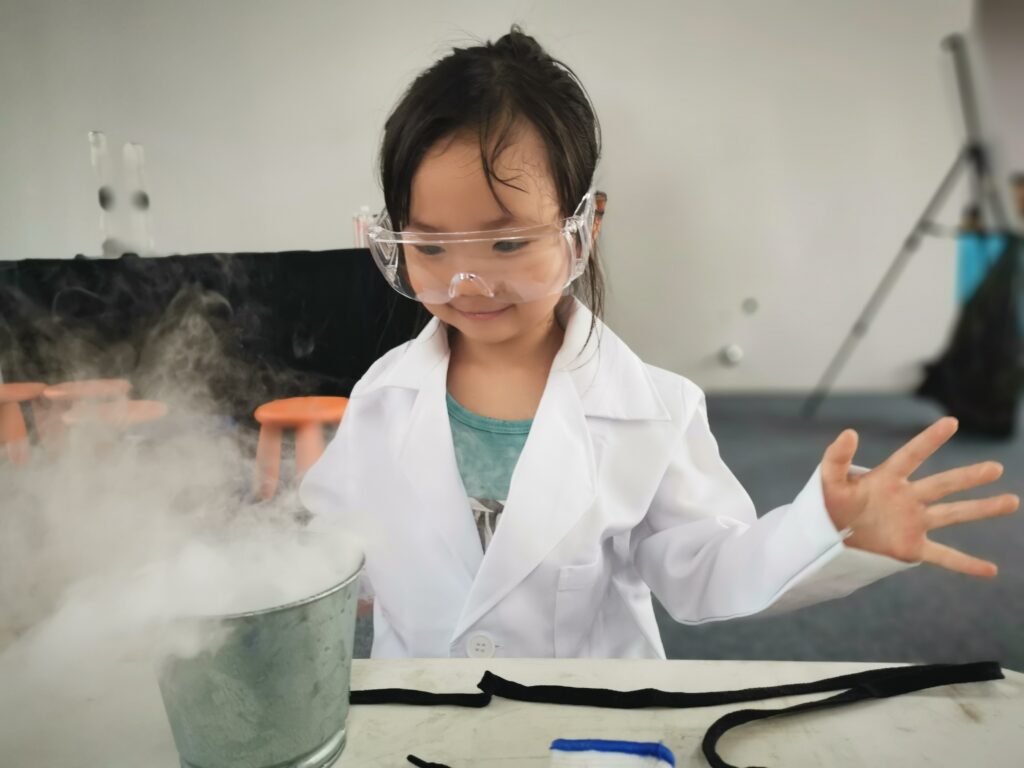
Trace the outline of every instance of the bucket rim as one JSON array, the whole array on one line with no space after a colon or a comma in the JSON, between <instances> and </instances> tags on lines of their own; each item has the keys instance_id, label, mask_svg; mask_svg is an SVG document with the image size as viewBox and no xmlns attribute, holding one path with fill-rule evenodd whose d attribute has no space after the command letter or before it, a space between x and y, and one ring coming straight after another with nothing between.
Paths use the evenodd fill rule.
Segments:
<instances>
[{"instance_id":1,"label":"bucket rim","mask_svg":"<svg viewBox=\"0 0 1024 768\"><path fill-rule=\"evenodd\" d=\"M323 599L353 583L365 570L366 556L362 553L358 565L353 572L343 580L321 591L297 600L270 607L236 613L211 615L197 618L218 621L226 621L250 618L300 607Z\"/></svg>"}]
</instances>

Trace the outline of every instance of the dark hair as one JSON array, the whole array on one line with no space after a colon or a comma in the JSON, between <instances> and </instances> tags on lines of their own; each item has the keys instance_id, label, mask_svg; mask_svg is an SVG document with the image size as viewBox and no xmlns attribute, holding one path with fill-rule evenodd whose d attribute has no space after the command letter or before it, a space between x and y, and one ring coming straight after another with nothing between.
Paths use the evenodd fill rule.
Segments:
<instances>
[{"instance_id":1,"label":"dark hair","mask_svg":"<svg viewBox=\"0 0 1024 768\"><path fill-rule=\"evenodd\" d=\"M415 78L387 119L381 148L380 173L387 211L396 230L408 223L412 180L426 152L440 140L463 131L475 131L479 139L481 162L493 194L495 181L515 189L514 179L501 179L494 171L495 161L508 144L518 124L525 120L538 132L546 148L557 197L564 216L570 216L591 185L600 153L600 128L592 104L582 84L570 68L547 53L535 40L515 25L497 41L454 50ZM575 282L572 290L588 305L596 317L602 317L604 304L604 278L595 247L584 275Z\"/></svg>"}]
</instances>

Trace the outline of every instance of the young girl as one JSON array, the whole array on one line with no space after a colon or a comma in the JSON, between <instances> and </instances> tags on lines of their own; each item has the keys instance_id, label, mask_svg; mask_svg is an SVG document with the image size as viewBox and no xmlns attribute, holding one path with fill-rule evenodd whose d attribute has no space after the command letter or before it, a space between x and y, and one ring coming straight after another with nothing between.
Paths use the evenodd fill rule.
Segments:
<instances>
[{"instance_id":1,"label":"young girl","mask_svg":"<svg viewBox=\"0 0 1024 768\"><path fill-rule=\"evenodd\" d=\"M523 657L665 657L650 598L652 591L677 621L692 624L790 608L841 596L921 560L975 576L992 577L996 566L928 540L930 529L1014 511L1016 496L938 504L946 495L996 480L1002 467L989 462L910 481L909 476L957 430L954 419L940 419L872 471L851 467L858 436L843 431L793 502L758 519L748 496L718 455L700 388L681 376L646 365L600 321L603 280L593 247L599 231L592 180L599 155L599 129L590 102L575 75L516 27L494 43L454 51L415 79L386 123L380 164L387 212L371 232L371 250L386 278L397 291L421 302L435 318L417 338L381 358L356 386L338 435L304 480L300 496L319 524L345 526L365 542L367 583L374 596L374 657L502 656Z\"/></svg>"}]
</instances>

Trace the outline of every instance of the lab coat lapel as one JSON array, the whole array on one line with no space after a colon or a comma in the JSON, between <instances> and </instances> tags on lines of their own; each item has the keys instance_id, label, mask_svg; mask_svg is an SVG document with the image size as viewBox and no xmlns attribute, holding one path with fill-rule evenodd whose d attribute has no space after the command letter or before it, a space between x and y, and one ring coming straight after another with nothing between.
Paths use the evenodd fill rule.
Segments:
<instances>
[{"instance_id":1,"label":"lab coat lapel","mask_svg":"<svg viewBox=\"0 0 1024 768\"><path fill-rule=\"evenodd\" d=\"M456 638L496 604L528 575L566 534L592 504L595 491L595 466L593 450L582 406L570 376L564 371L551 372L529 435L513 474L509 498L494 537L484 555L455 633Z\"/></svg>"},{"instance_id":2,"label":"lab coat lapel","mask_svg":"<svg viewBox=\"0 0 1024 768\"><path fill-rule=\"evenodd\" d=\"M467 587L479 568L482 551L466 493L463 486L456 461L446 402L447 363L448 359L446 342L443 338L443 328L434 335L423 334L414 344L411 350L417 368L426 374L418 382L418 389L400 453L400 468L407 474L419 502L410 513L430 517L429 530L451 551L460 567L465 571ZM417 346L433 345L433 354ZM422 546L434 546L426 541Z\"/></svg>"}]
</instances>

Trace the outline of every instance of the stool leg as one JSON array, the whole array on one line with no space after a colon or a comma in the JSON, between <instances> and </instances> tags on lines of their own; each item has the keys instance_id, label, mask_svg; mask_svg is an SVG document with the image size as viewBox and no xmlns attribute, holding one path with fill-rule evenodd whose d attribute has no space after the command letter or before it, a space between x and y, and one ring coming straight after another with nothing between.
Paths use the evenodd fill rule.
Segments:
<instances>
[{"instance_id":1,"label":"stool leg","mask_svg":"<svg viewBox=\"0 0 1024 768\"><path fill-rule=\"evenodd\" d=\"M5 444L10 461L16 465L24 465L29 459L29 448L27 430L20 404L16 402L0 404L0 443Z\"/></svg>"},{"instance_id":2,"label":"stool leg","mask_svg":"<svg viewBox=\"0 0 1024 768\"><path fill-rule=\"evenodd\" d=\"M268 500L274 496L279 480L282 438L282 429L275 426L265 425L261 427L258 442L256 458L257 472L257 493L261 499Z\"/></svg>"},{"instance_id":3,"label":"stool leg","mask_svg":"<svg viewBox=\"0 0 1024 768\"><path fill-rule=\"evenodd\" d=\"M317 461L324 451L323 427L318 423L300 425L296 430L295 442L296 462L296 480L300 479L311 466Z\"/></svg>"},{"instance_id":4,"label":"stool leg","mask_svg":"<svg viewBox=\"0 0 1024 768\"><path fill-rule=\"evenodd\" d=\"M46 428L45 420L47 417L48 408L41 400L33 400L30 404L33 422L36 434L37 441L42 442Z\"/></svg>"}]
</instances>

